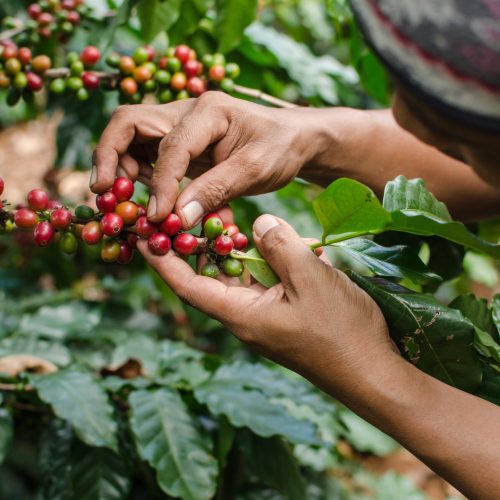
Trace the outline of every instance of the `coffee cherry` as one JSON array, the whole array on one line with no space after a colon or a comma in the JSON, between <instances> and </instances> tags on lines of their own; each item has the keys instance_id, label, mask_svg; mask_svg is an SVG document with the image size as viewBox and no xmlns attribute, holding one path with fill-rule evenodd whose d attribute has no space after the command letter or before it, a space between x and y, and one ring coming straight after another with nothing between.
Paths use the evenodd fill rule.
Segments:
<instances>
[{"instance_id":1,"label":"coffee cherry","mask_svg":"<svg viewBox=\"0 0 500 500\"><path fill-rule=\"evenodd\" d=\"M62 0L61 4L61 8L67 10L72 10L76 8L76 4L74 0Z\"/></svg>"},{"instance_id":2,"label":"coffee cherry","mask_svg":"<svg viewBox=\"0 0 500 500\"><path fill-rule=\"evenodd\" d=\"M120 57L119 55L115 53L112 53L107 56L106 61L105 61L107 65L114 68L118 68L120 63Z\"/></svg>"},{"instance_id":3,"label":"coffee cherry","mask_svg":"<svg viewBox=\"0 0 500 500\"><path fill-rule=\"evenodd\" d=\"M186 86L187 81L186 76L183 72L178 72L173 74L171 80L170 85L173 90L179 91L183 90Z\"/></svg>"},{"instance_id":4,"label":"coffee cherry","mask_svg":"<svg viewBox=\"0 0 500 500\"><path fill-rule=\"evenodd\" d=\"M180 45L175 48L174 56L183 64L184 64L189 60L190 54L190 48L186 45Z\"/></svg>"},{"instance_id":5,"label":"coffee cherry","mask_svg":"<svg viewBox=\"0 0 500 500\"><path fill-rule=\"evenodd\" d=\"M37 23L38 21L39 26L44 27L50 25L53 21L53 17L50 13L46 12L42 12L37 18Z\"/></svg>"},{"instance_id":6,"label":"coffee cherry","mask_svg":"<svg viewBox=\"0 0 500 500\"><path fill-rule=\"evenodd\" d=\"M225 68L225 72L228 78L235 79L240 75L240 68L238 64L234 63L228 63Z\"/></svg>"},{"instance_id":7,"label":"coffee cherry","mask_svg":"<svg viewBox=\"0 0 500 500\"><path fill-rule=\"evenodd\" d=\"M138 213L139 211L138 206L134 203L129 201L125 201L118 204L115 211L122 219L125 224L131 224L135 223L138 217Z\"/></svg>"},{"instance_id":8,"label":"coffee cherry","mask_svg":"<svg viewBox=\"0 0 500 500\"><path fill-rule=\"evenodd\" d=\"M137 243L139 239L139 237L138 235L133 233L129 233L127 236L127 242L130 248L132 249L136 249L137 247Z\"/></svg>"},{"instance_id":9,"label":"coffee cherry","mask_svg":"<svg viewBox=\"0 0 500 500\"><path fill-rule=\"evenodd\" d=\"M27 12L28 16L32 19L36 20L40 14L41 14L42 10L39 4L35 3L28 5Z\"/></svg>"},{"instance_id":10,"label":"coffee cherry","mask_svg":"<svg viewBox=\"0 0 500 500\"><path fill-rule=\"evenodd\" d=\"M47 207L47 210L51 211L56 210L60 208L63 208L64 206L62 202L58 200L50 200Z\"/></svg>"},{"instance_id":11,"label":"coffee cherry","mask_svg":"<svg viewBox=\"0 0 500 500\"><path fill-rule=\"evenodd\" d=\"M141 217L145 216L147 215L147 211L145 206L143 205L137 205L138 207L138 216Z\"/></svg>"},{"instance_id":12,"label":"coffee cherry","mask_svg":"<svg viewBox=\"0 0 500 500\"><path fill-rule=\"evenodd\" d=\"M58 78L53 80L50 84L49 88L50 92L54 93L55 94L63 94L66 88L66 84L65 80L61 78Z\"/></svg>"},{"instance_id":13,"label":"coffee cherry","mask_svg":"<svg viewBox=\"0 0 500 500\"><path fill-rule=\"evenodd\" d=\"M220 273L219 269L216 264L212 263L206 263L202 268L200 273L204 276L212 278L217 278Z\"/></svg>"},{"instance_id":14,"label":"coffee cherry","mask_svg":"<svg viewBox=\"0 0 500 500\"><path fill-rule=\"evenodd\" d=\"M225 225L224 223L224 233L231 237L240 232L240 231L237 225L233 224L226 223Z\"/></svg>"},{"instance_id":15,"label":"coffee cherry","mask_svg":"<svg viewBox=\"0 0 500 500\"><path fill-rule=\"evenodd\" d=\"M78 243L77 239L73 233L67 232L62 235L60 242L60 247L62 251L67 254L73 254L77 251L78 247Z\"/></svg>"},{"instance_id":16,"label":"coffee cherry","mask_svg":"<svg viewBox=\"0 0 500 500\"><path fill-rule=\"evenodd\" d=\"M104 193L97 196L96 199L96 204L99 210L103 213L109 213L114 211L116 207L118 202L116 197L114 193L110 191Z\"/></svg>"},{"instance_id":17,"label":"coffee cherry","mask_svg":"<svg viewBox=\"0 0 500 500\"><path fill-rule=\"evenodd\" d=\"M224 227L222 220L218 217L210 217L206 222L203 227L204 233L206 237L210 240L215 240L218 236L222 234Z\"/></svg>"},{"instance_id":18,"label":"coffee cherry","mask_svg":"<svg viewBox=\"0 0 500 500\"><path fill-rule=\"evenodd\" d=\"M0 178L0 197L3 194L4 190L5 184L2 178Z\"/></svg>"},{"instance_id":19,"label":"coffee cherry","mask_svg":"<svg viewBox=\"0 0 500 500\"><path fill-rule=\"evenodd\" d=\"M157 231L156 226L149 221L146 216L142 216L137 219L136 224L136 231L139 236L144 239L148 238Z\"/></svg>"},{"instance_id":20,"label":"coffee cherry","mask_svg":"<svg viewBox=\"0 0 500 500\"><path fill-rule=\"evenodd\" d=\"M20 90L24 89L28 84L28 80L25 73L19 72L21 73L16 74L15 76L12 84L15 89Z\"/></svg>"},{"instance_id":21,"label":"coffee cherry","mask_svg":"<svg viewBox=\"0 0 500 500\"><path fill-rule=\"evenodd\" d=\"M162 233L155 233L149 237L148 242L148 248L151 253L158 256L162 256L167 254L171 247L171 242L170 238L166 235Z\"/></svg>"},{"instance_id":22,"label":"coffee cherry","mask_svg":"<svg viewBox=\"0 0 500 500\"><path fill-rule=\"evenodd\" d=\"M240 260L229 258L223 261L223 270L226 275L233 277L238 277L242 275L244 270L244 267Z\"/></svg>"},{"instance_id":23,"label":"coffee cherry","mask_svg":"<svg viewBox=\"0 0 500 500\"><path fill-rule=\"evenodd\" d=\"M72 215L70 211L64 208L59 208L51 213L50 220L51 223L54 228L60 230L66 230L70 225L72 221Z\"/></svg>"},{"instance_id":24,"label":"coffee cherry","mask_svg":"<svg viewBox=\"0 0 500 500\"><path fill-rule=\"evenodd\" d=\"M118 202L122 202L127 201L133 196L134 190L134 186L133 182L129 179L125 177L119 177L115 179L113 184L112 191L117 198Z\"/></svg>"},{"instance_id":25,"label":"coffee cherry","mask_svg":"<svg viewBox=\"0 0 500 500\"><path fill-rule=\"evenodd\" d=\"M151 79L152 77L152 72L147 67L143 66L139 66L134 69L133 74L133 78L139 83L144 83Z\"/></svg>"},{"instance_id":26,"label":"coffee cherry","mask_svg":"<svg viewBox=\"0 0 500 500\"><path fill-rule=\"evenodd\" d=\"M166 71L161 69L156 72L155 76L155 80L161 85L167 85L170 83L171 79L171 74Z\"/></svg>"},{"instance_id":27,"label":"coffee cherry","mask_svg":"<svg viewBox=\"0 0 500 500\"><path fill-rule=\"evenodd\" d=\"M219 213L213 212L205 215L202 220L202 227L204 227L205 223L211 218L216 217L220 218L218 214Z\"/></svg>"},{"instance_id":28,"label":"coffee cherry","mask_svg":"<svg viewBox=\"0 0 500 500\"><path fill-rule=\"evenodd\" d=\"M67 79L66 84L66 88L67 88L72 91L76 92L82 88L83 88L83 83L80 77L71 77Z\"/></svg>"},{"instance_id":29,"label":"coffee cherry","mask_svg":"<svg viewBox=\"0 0 500 500\"><path fill-rule=\"evenodd\" d=\"M209 78L213 81L219 82L220 81L224 78L225 74L225 70L223 66L219 65L215 65L209 68Z\"/></svg>"},{"instance_id":30,"label":"coffee cherry","mask_svg":"<svg viewBox=\"0 0 500 500\"><path fill-rule=\"evenodd\" d=\"M24 65L28 65L31 61L32 57L32 53L30 49L26 47L20 47L18 51L17 57L23 66Z\"/></svg>"},{"instance_id":31,"label":"coffee cherry","mask_svg":"<svg viewBox=\"0 0 500 500\"><path fill-rule=\"evenodd\" d=\"M14 75L20 72L22 68L22 66L20 62L17 58L9 58L5 63L4 67L6 72L11 75Z\"/></svg>"},{"instance_id":32,"label":"coffee cherry","mask_svg":"<svg viewBox=\"0 0 500 500\"><path fill-rule=\"evenodd\" d=\"M35 211L41 211L46 210L48 206L49 200L48 196L46 192L40 189L33 189L28 193L27 198L28 203L30 208Z\"/></svg>"},{"instance_id":33,"label":"coffee cherry","mask_svg":"<svg viewBox=\"0 0 500 500\"><path fill-rule=\"evenodd\" d=\"M136 66L134 61L131 57L127 56L122 56L119 60L118 66L121 73L128 75L128 74L132 74Z\"/></svg>"},{"instance_id":34,"label":"coffee cherry","mask_svg":"<svg viewBox=\"0 0 500 500\"><path fill-rule=\"evenodd\" d=\"M44 55L39 55L35 57L34 57L31 63L31 67L35 73L42 73L46 71L51 68L52 62L51 60L48 56Z\"/></svg>"},{"instance_id":35,"label":"coffee cherry","mask_svg":"<svg viewBox=\"0 0 500 500\"><path fill-rule=\"evenodd\" d=\"M81 77L83 84L86 89L96 89L99 87L99 83L100 81L98 77L95 73L89 72L84 72Z\"/></svg>"},{"instance_id":36,"label":"coffee cherry","mask_svg":"<svg viewBox=\"0 0 500 500\"><path fill-rule=\"evenodd\" d=\"M103 261L108 262L116 262L119 257L121 249L120 245L117 241L109 239L103 242L101 250L101 257Z\"/></svg>"},{"instance_id":37,"label":"coffee cherry","mask_svg":"<svg viewBox=\"0 0 500 500\"><path fill-rule=\"evenodd\" d=\"M227 93L229 93L233 92L234 88L234 83L232 79L228 78L223 78L219 85L221 90Z\"/></svg>"},{"instance_id":38,"label":"coffee cherry","mask_svg":"<svg viewBox=\"0 0 500 500\"><path fill-rule=\"evenodd\" d=\"M76 94L76 97L78 101L87 101L90 96L88 89L82 88L78 90Z\"/></svg>"},{"instance_id":39,"label":"coffee cherry","mask_svg":"<svg viewBox=\"0 0 500 500\"><path fill-rule=\"evenodd\" d=\"M160 225L159 230L169 236L174 236L179 233L182 227L182 223L180 217L173 213L171 213L166 217Z\"/></svg>"},{"instance_id":40,"label":"coffee cherry","mask_svg":"<svg viewBox=\"0 0 500 500\"><path fill-rule=\"evenodd\" d=\"M88 46L83 49L80 55L80 59L86 67L90 67L94 65L99 61L100 57L100 52L98 48L94 46Z\"/></svg>"},{"instance_id":41,"label":"coffee cherry","mask_svg":"<svg viewBox=\"0 0 500 500\"><path fill-rule=\"evenodd\" d=\"M41 77L35 73L31 72L27 72L26 74L27 82L27 88L32 91L36 92L42 89L43 85L43 81Z\"/></svg>"},{"instance_id":42,"label":"coffee cherry","mask_svg":"<svg viewBox=\"0 0 500 500\"><path fill-rule=\"evenodd\" d=\"M79 60L76 60L70 64L70 74L73 76L81 76L84 71L85 67L83 63Z\"/></svg>"},{"instance_id":43,"label":"coffee cherry","mask_svg":"<svg viewBox=\"0 0 500 500\"><path fill-rule=\"evenodd\" d=\"M214 243L214 250L218 255L225 256L229 254L234 248L234 244L231 238L224 234L217 237Z\"/></svg>"},{"instance_id":44,"label":"coffee cherry","mask_svg":"<svg viewBox=\"0 0 500 500\"><path fill-rule=\"evenodd\" d=\"M100 222L100 227L102 232L106 235L111 237L116 236L122 231L123 227L123 220L118 214L114 213L106 213L103 217Z\"/></svg>"},{"instance_id":45,"label":"coffee cherry","mask_svg":"<svg viewBox=\"0 0 500 500\"><path fill-rule=\"evenodd\" d=\"M131 96L138 92L138 86L136 81L131 77L125 77L120 83L120 89L123 94L127 96Z\"/></svg>"},{"instance_id":46,"label":"coffee cherry","mask_svg":"<svg viewBox=\"0 0 500 500\"><path fill-rule=\"evenodd\" d=\"M242 250L248 246L248 239L246 235L240 232L238 232L231 237L233 241L234 245L235 250Z\"/></svg>"},{"instance_id":47,"label":"coffee cherry","mask_svg":"<svg viewBox=\"0 0 500 500\"><path fill-rule=\"evenodd\" d=\"M183 233L176 236L173 241L173 246L176 251L180 254L185 256L194 254L198 248L198 239L193 235L189 233Z\"/></svg>"},{"instance_id":48,"label":"coffee cherry","mask_svg":"<svg viewBox=\"0 0 500 500\"><path fill-rule=\"evenodd\" d=\"M75 26L79 24L80 24L81 18L80 14L78 12L74 11L68 13L67 18L68 22L72 24L71 25Z\"/></svg>"},{"instance_id":49,"label":"coffee cherry","mask_svg":"<svg viewBox=\"0 0 500 500\"><path fill-rule=\"evenodd\" d=\"M220 53L214 53L213 56L213 65L216 65L225 66L226 62L226 60L224 54Z\"/></svg>"},{"instance_id":50,"label":"coffee cherry","mask_svg":"<svg viewBox=\"0 0 500 500\"><path fill-rule=\"evenodd\" d=\"M189 92L188 94L187 90L182 90L178 92L175 98L177 100L182 100L189 99L190 97Z\"/></svg>"},{"instance_id":51,"label":"coffee cherry","mask_svg":"<svg viewBox=\"0 0 500 500\"><path fill-rule=\"evenodd\" d=\"M2 71L0 71L0 88L8 88L10 85L10 78Z\"/></svg>"},{"instance_id":52,"label":"coffee cherry","mask_svg":"<svg viewBox=\"0 0 500 500\"><path fill-rule=\"evenodd\" d=\"M95 221L91 221L86 224L83 228L81 233L81 237L83 241L89 245L95 245L101 241L102 237L102 233L99 222Z\"/></svg>"},{"instance_id":53,"label":"coffee cherry","mask_svg":"<svg viewBox=\"0 0 500 500\"><path fill-rule=\"evenodd\" d=\"M205 54L204 56L203 54L202 61L203 65L207 68L211 67L214 64L213 59L213 55L211 54Z\"/></svg>"},{"instance_id":54,"label":"coffee cherry","mask_svg":"<svg viewBox=\"0 0 500 500\"><path fill-rule=\"evenodd\" d=\"M158 95L158 99L161 104L162 102L162 104L171 102L173 99L173 94L171 90L169 89L162 89Z\"/></svg>"},{"instance_id":55,"label":"coffee cherry","mask_svg":"<svg viewBox=\"0 0 500 500\"><path fill-rule=\"evenodd\" d=\"M206 84L204 80L198 77L191 77L187 82L186 88L190 94L196 97L198 97L206 91Z\"/></svg>"},{"instance_id":56,"label":"coffee cherry","mask_svg":"<svg viewBox=\"0 0 500 500\"><path fill-rule=\"evenodd\" d=\"M95 215L94 210L90 207L86 205L81 205L76 207L75 212L75 216L79 219L85 221L89 220Z\"/></svg>"},{"instance_id":57,"label":"coffee cherry","mask_svg":"<svg viewBox=\"0 0 500 500\"><path fill-rule=\"evenodd\" d=\"M51 224L46 221L42 221L37 224L35 228L33 233L34 239L35 244L41 247L44 247L50 244L54 235L54 230Z\"/></svg>"},{"instance_id":58,"label":"coffee cherry","mask_svg":"<svg viewBox=\"0 0 500 500\"><path fill-rule=\"evenodd\" d=\"M184 64L183 69L188 79L197 76L201 73L202 69L202 65L199 61L189 60Z\"/></svg>"},{"instance_id":59,"label":"coffee cherry","mask_svg":"<svg viewBox=\"0 0 500 500\"><path fill-rule=\"evenodd\" d=\"M50 27L48 26L43 26L45 27L41 27L38 31L38 33L41 38L49 39L52 35L52 31Z\"/></svg>"},{"instance_id":60,"label":"coffee cherry","mask_svg":"<svg viewBox=\"0 0 500 500\"><path fill-rule=\"evenodd\" d=\"M117 262L121 264L128 264L131 260L133 256L133 250L126 241L121 241L120 244L120 251L119 255L117 259Z\"/></svg>"},{"instance_id":61,"label":"coffee cherry","mask_svg":"<svg viewBox=\"0 0 500 500\"><path fill-rule=\"evenodd\" d=\"M175 73L180 71L182 67L180 60L175 57L171 57L167 59L167 70L171 73Z\"/></svg>"},{"instance_id":62,"label":"coffee cherry","mask_svg":"<svg viewBox=\"0 0 500 500\"><path fill-rule=\"evenodd\" d=\"M17 48L15 44L11 44L7 45L3 44L3 50L1 54L3 60L6 60L17 57Z\"/></svg>"},{"instance_id":63,"label":"coffee cherry","mask_svg":"<svg viewBox=\"0 0 500 500\"><path fill-rule=\"evenodd\" d=\"M33 211L29 209L25 208L21 208L15 212L14 217L14 222L17 227L25 229L33 228L38 222L38 218L37 214Z\"/></svg>"},{"instance_id":64,"label":"coffee cherry","mask_svg":"<svg viewBox=\"0 0 500 500\"><path fill-rule=\"evenodd\" d=\"M137 47L134 52L132 56L136 64L142 64L148 61L149 59L149 54L148 50L144 47Z\"/></svg>"}]
</instances>

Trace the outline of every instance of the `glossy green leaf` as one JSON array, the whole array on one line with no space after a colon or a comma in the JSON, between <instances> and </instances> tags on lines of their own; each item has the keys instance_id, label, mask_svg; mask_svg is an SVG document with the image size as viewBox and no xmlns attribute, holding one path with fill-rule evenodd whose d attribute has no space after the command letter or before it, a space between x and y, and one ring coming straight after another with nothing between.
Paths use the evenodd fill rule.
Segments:
<instances>
[{"instance_id":1,"label":"glossy green leaf","mask_svg":"<svg viewBox=\"0 0 500 500\"><path fill-rule=\"evenodd\" d=\"M213 415L225 415L234 427L249 427L255 434L265 437L280 435L285 437L292 443L320 444L315 426L310 422L293 417L286 409L278 404L274 404L271 397L265 393L265 389L253 387L248 375L248 370L241 369L248 365L240 363L221 366L209 380L195 389L195 397L201 403L206 404Z\"/></svg>"},{"instance_id":2,"label":"glossy green leaf","mask_svg":"<svg viewBox=\"0 0 500 500\"><path fill-rule=\"evenodd\" d=\"M55 414L60 418L69 422L80 439L90 446L100 446L109 448L113 450L117 450L117 426L114 416L113 408L104 390L90 373L78 368L70 368L48 375L30 377L30 383L38 392L39 397L45 402L51 406Z\"/></svg>"},{"instance_id":3,"label":"glossy green leaf","mask_svg":"<svg viewBox=\"0 0 500 500\"><path fill-rule=\"evenodd\" d=\"M366 291L377 303L381 309L388 324L391 336L405 357L423 371L451 385L473 393L481 382L482 372L478 357L473 345L475 331L473 324L457 310L442 305L431 295L419 294L380 279L364 278L353 272L349 274L354 282Z\"/></svg>"},{"instance_id":4,"label":"glossy green leaf","mask_svg":"<svg viewBox=\"0 0 500 500\"><path fill-rule=\"evenodd\" d=\"M170 43L172 45L180 44L185 42L187 36L191 35L195 31L204 15L205 11L200 9L195 0L183 0L181 4L181 8L179 16L177 20L168 31Z\"/></svg>"},{"instance_id":5,"label":"glossy green leaf","mask_svg":"<svg viewBox=\"0 0 500 500\"><path fill-rule=\"evenodd\" d=\"M218 50L224 54L235 48L241 42L245 28L255 20L257 13L258 0L246 0L242 2L241 0L216 0L215 36L218 41Z\"/></svg>"},{"instance_id":6,"label":"glossy green leaf","mask_svg":"<svg viewBox=\"0 0 500 500\"><path fill-rule=\"evenodd\" d=\"M167 31L179 18L182 0L139 0L137 7L137 11L141 26L141 32L145 41L149 42L162 31Z\"/></svg>"},{"instance_id":7,"label":"glossy green leaf","mask_svg":"<svg viewBox=\"0 0 500 500\"><path fill-rule=\"evenodd\" d=\"M36 356L51 362L61 367L66 366L71 362L71 352L61 343L43 340L31 336L23 335L19 335L0 340L0 357L8 356L18 354L22 354Z\"/></svg>"},{"instance_id":8,"label":"glossy green leaf","mask_svg":"<svg viewBox=\"0 0 500 500\"><path fill-rule=\"evenodd\" d=\"M147 462L155 469L158 484L165 493L188 500L208 500L213 497L216 487L217 463L211 453L211 445L208 436L200 430L194 418L189 414L186 406L176 391L164 388L151 391L144 390L133 392L129 399L131 410L131 427L140 457Z\"/></svg>"},{"instance_id":9,"label":"glossy green leaf","mask_svg":"<svg viewBox=\"0 0 500 500\"><path fill-rule=\"evenodd\" d=\"M13 437L14 430L13 425L13 420L10 414L6 408L0 407L0 465L1 465L8 453Z\"/></svg>"},{"instance_id":10,"label":"glossy green leaf","mask_svg":"<svg viewBox=\"0 0 500 500\"><path fill-rule=\"evenodd\" d=\"M467 294L456 297L449 305L449 307L460 310L464 316L468 318L475 326L486 332L487 332L495 338L499 338L497 327L494 322L492 311L489 307L486 299L476 297L472 294Z\"/></svg>"},{"instance_id":11,"label":"glossy green leaf","mask_svg":"<svg viewBox=\"0 0 500 500\"><path fill-rule=\"evenodd\" d=\"M245 253L242 252L238 253L239 259L244 261L246 267L254 279L267 288L271 288L280 282L279 278L263 258L257 249L252 249Z\"/></svg>"},{"instance_id":12,"label":"glossy green leaf","mask_svg":"<svg viewBox=\"0 0 500 500\"><path fill-rule=\"evenodd\" d=\"M363 264L377 276L386 277L392 277L402 279L408 279L417 284L435 283L442 281L438 275L429 270L419 258L417 248L401 245L386 247L377 244L371 240L360 238L350 240L338 243L335 246L341 249Z\"/></svg>"},{"instance_id":13,"label":"glossy green leaf","mask_svg":"<svg viewBox=\"0 0 500 500\"><path fill-rule=\"evenodd\" d=\"M355 180L343 178L337 180L328 186L313 202L315 212L323 228L323 240L332 235L337 240L351 238L366 234L375 234L383 231L389 224L391 220L390 215L382 206L372 190Z\"/></svg>"}]
</instances>

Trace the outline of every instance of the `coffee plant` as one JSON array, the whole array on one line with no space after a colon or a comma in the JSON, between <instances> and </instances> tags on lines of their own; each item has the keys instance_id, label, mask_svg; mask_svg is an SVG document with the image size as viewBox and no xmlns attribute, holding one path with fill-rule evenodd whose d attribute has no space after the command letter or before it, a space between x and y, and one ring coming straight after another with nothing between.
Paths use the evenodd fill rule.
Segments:
<instances>
[{"instance_id":1,"label":"coffee plant","mask_svg":"<svg viewBox=\"0 0 500 500\"><path fill-rule=\"evenodd\" d=\"M153 225L146 217L147 189L119 176L110 191L78 204L59 195L56 185L26 186L25 198L19 206L10 202L9 165L0 165L0 498L116 499L142 498L224 499L425 498L407 479L391 472L380 478L363 470L355 454L389 455L398 447L395 442L296 375L255 355L237 342L221 325L182 303L146 265L135 249L141 238L157 256L172 251L193 263L205 277L219 278L221 274L273 287L279 279L255 248L248 249L253 219L267 211L287 219L302 234L319 238L310 251L324 252L376 301L386 317L393 340L409 363L447 383L500 405L500 296L488 302L469 292L477 268L492 288L500 251L497 223L468 226L452 219L446 208L426 189L422 180L399 177L388 183L381 202L365 185L350 179L338 179L323 191L297 180L276 193L236 200L232 205L238 224L225 224L217 213L207 214L196 230L184 232L176 213ZM16 1L0 4L4 30L0 35L0 121L6 125L63 109L65 114L58 130L56 169L89 168L92 149L113 109L120 103L165 102L198 96L212 88L273 106L342 105L369 107L389 102L390 84L376 58L363 44L344 1L146 0L41 0L35 3Z\"/></svg>"}]
</instances>

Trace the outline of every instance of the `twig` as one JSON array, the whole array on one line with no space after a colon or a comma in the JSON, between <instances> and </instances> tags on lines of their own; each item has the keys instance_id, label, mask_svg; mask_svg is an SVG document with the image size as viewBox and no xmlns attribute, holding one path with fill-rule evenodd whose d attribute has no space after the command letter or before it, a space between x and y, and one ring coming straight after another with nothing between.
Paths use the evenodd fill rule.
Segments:
<instances>
[{"instance_id":1,"label":"twig","mask_svg":"<svg viewBox=\"0 0 500 500\"><path fill-rule=\"evenodd\" d=\"M29 385L23 386L21 389L19 384L10 384L0 383L0 391L9 391L16 392L23 391L28 392L33 390L32 387L28 386Z\"/></svg>"},{"instance_id":2,"label":"twig","mask_svg":"<svg viewBox=\"0 0 500 500\"><path fill-rule=\"evenodd\" d=\"M281 99L275 97L265 93L259 90L235 84L234 87L234 91L240 94L256 99L258 99L274 106L282 108L292 108L297 107L297 105Z\"/></svg>"},{"instance_id":3,"label":"twig","mask_svg":"<svg viewBox=\"0 0 500 500\"><path fill-rule=\"evenodd\" d=\"M60 78L64 78L70 75L70 69L65 67L55 68L47 70L44 74L45 77L52 79ZM96 75L99 79L108 80L114 80L119 77L119 73L113 73L101 71L92 71L92 73Z\"/></svg>"}]
</instances>

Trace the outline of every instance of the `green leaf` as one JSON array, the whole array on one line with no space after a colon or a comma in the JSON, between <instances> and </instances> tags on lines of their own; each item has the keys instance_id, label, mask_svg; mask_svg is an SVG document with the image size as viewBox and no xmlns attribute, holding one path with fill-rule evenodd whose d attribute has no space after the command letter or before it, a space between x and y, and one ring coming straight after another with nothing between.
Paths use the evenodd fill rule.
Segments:
<instances>
[{"instance_id":1,"label":"green leaf","mask_svg":"<svg viewBox=\"0 0 500 500\"><path fill-rule=\"evenodd\" d=\"M390 216L380 203L371 189L356 181L351 179L342 178L337 180L328 186L313 202L315 212L323 228L323 241L330 235L334 235L336 240L346 239L365 234L375 234L384 230L391 220Z\"/></svg>"},{"instance_id":2,"label":"green leaf","mask_svg":"<svg viewBox=\"0 0 500 500\"><path fill-rule=\"evenodd\" d=\"M495 362L497 367L500 369L500 343L497 342L490 333L484 331L478 328L475 328L475 345L478 350L485 356L490 358Z\"/></svg>"},{"instance_id":3,"label":"green leaf","mask_svg":"<svg viewBox=\"0 0 500 500\"><path fill-rule=\"evenodd\" d=\"M151 42L161 31L167 31L179 18L182 0L140 0L137 6L137 11L141 26L141 32L146 42Z\"/></svg>"},{"instance_id":4,"label":"green leaf","mask_svg":"<svg viewBox=\"0 0 500 500\"><path fill-rule=\"evenodd\" d=\"M321 443L317 436L315 425L308 421L295 418L284 407L274 403L269 395L265 394L264 389L252 387L252 382L249 378L248 371L244 368L254 366L258 369L258 365L239 363L221 366L209 380L196 388L194 393L196 398L199 402L207 405L211 413L218 416L224 414L235 428L247 427L262 438L277 435L285 436L290 442L296 443L317 444Z\"/></svg>"},{"instance_id":5,"label":"green leaf","mask_svg":"<svg viewBox=\"0 0 500 500\"><path fill-rule=\"evenodd\" d=\"M351 272L351 279L369 294L377 303L381 309L388 324L391 336L405 357L423 371L451 385L473 393L481 382L482 373L477 354L473 348L474 334L474 325L458 311L443 305L432 296L414 293L404 288L382 280L365 278Z\"/></svg>"},{"instance_id":6,"label":"green leaf","mask_svg":"<svg viewBox=\"0 0 500 500\"><path fill-rule=\"evenodd\" d=\"M71 353L65 346L57 342L46 341L30 336L15 336L0 340L0 357L8 356L18 354L22 354L36 356L51 362L61 367L66 366L71 362Z\"/></svg>"},{"instance_id":7,"label":"green leaf","mask_svg":"<svg viewBox=\"0 0 500 500\"><path fill-rule=\"evenodd\" d=\"M269 265L263 258L257 249L252 249L245 253L241 252L238 253L238 258L244 261L247 268L251 275L260 283L267 288L270 288L281 282L279 278L274 272Z\"/></svg>"},{"instance_id":8,"label":"green leaf","mask_svg":"<svg viewBox=\"0 0 500 500\"><path fill-rule=\"evenodd\" d=\"M301 474L298 462L294 456L293 451L290 445L280 437L265 438L246 432L240 437L239 441L246 459L246 463L250 469L263 483L279 492L283 494L286 499L295 500L304 500L307 498L304 479Z\"/></svg>"},{"instance_id":9,"label":"green leaf","mask_svg":"<svg viewBox=\"0 0 500 500\"><path fill-rule=\"evenodd\" d=\"M482 383L476 394L477 395L494 403L500 406L500 372L499 372L486 364L487 363L483 363L483 378Z\"/></svg>"},{"instance_id":10,"label":"green leaf","mask_svg":"<svg viewBox=\"0 0 500 500\"><path fill-rule=\"evenodd\" d=\"M385 277L392 277L402 279L408 279L417 284L435 283L443 280L438 275L430 271L419 258L417 249L408 246L400 245L389 247L385 247L377 244L371 240L361 238L358 238L347 241L338 243L335 245L363 264L371 271L378 276Z\"/></svg>"},{"instance_id":11,"label":"green leaf","mask_svg":"<svg viewBox=\"0 0 500 500\"><path fill-rule=\"evenodd\" d=\"M105 448L91 448L81 444L74 450L71 462L71 478L73 498L78 498L78 500L120 500L128 498L129 491L131 486L130 473L127 468L125 460L115 453Z\"/></svg>"},{"instance_id":12,"label":"green leaf","mask_svg":"<svg viewBox=\"0 0 500 500\"><path fill-rule=\"evenodd\" d=\"M216 0L215 38L218 40L218 50L223 53L226 53L237 47L241 41L245 28L255 20L257 13L258 0L246 0L243 2L240 0Z\"/></svg>"},{"instance_id":13,"label":"green leaf","mask_svg":"<svg viewBox=\"0 0 500 500\"><path fill-rule=\"evenodd\" d=\"M14 431L13 424L13 420L10 414L6 408L0 408L0 466L5 459L9 451L10 447L13 437Z\"/></svg>"},{"instance_id":14,"label":"green leaf","mask_svg":"<svg viewBox=\"0 0 500 500\"><path fill-rule=\"evenodd\" d=\"M493 320L498 331L500 331L500 294L496 294L493 298L491 303L492 313Z\"/></svg>"},{"instance_id":15,"label":"green leaf","mask_svg":"<svg viewBox=\"0 0 500 500\"><path fill-rule=\"evenodd\" d=\"M151 391L142 390L132 393L129 400L131 408L131 426L141 458L146 461L156 470L158 484L165 493L188 500L207 500L212 498L216 488L217 462L211 454L211 445L207 435L202 433L177 392L166 388Z\"/></svg>"},{"instance_id":16,"label":"green leaf","mask_svg":"<svg viewBox=\"0 0 500 500\"><path fill-rule=\"evenodd\" d=\"M179 44L184 42L187 36L191 35L197 28L201 19L203 18L204 12L200 10L195 0L183 0L179 17L175 24L174 23L168 31L170 45L174 45Z\"/></svg>"},{"instance_id":17,"label":"green leaf","mask_svg":"<svg viewBox=\"0 0 500 500\"><path fill-rule=\"evenodd\" d=\"M88 372L78 368L70 368L48 375L30 377L30 384L36 388L41 399L52 407L58 417L69 422L80 439L89 446L106 447L113 450L117 450L117 440L116 436L117 428L113 409L104 390Z\"/></svg>"},{"instance_id":18,"label":"green leaf","mask_svg":"<svg viewBox=\"0 0 500 500\"><path fill-rule=\"evenodd\" d=\"M492 311L488 306L487 300L475 297L473 294L467 294L456 297L449 305L449 307L460 310L462 314L472 322L475 326L488 333L495 338L499 338L498 331L496 326L493 320Z\"/></svg>"}]
</instances>

